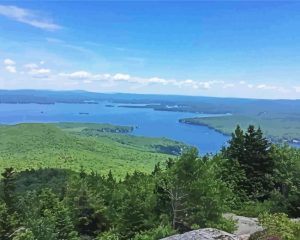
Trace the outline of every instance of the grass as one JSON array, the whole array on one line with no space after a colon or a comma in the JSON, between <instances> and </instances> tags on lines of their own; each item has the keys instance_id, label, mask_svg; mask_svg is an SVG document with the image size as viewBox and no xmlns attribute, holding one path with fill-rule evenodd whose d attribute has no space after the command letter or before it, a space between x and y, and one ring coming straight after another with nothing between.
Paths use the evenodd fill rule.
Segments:
<instances>
[{"instance_id":1,"label":"grass","mask_svg":"<svg viewBox=\"0 0 300 240\"><path fill-rule=\"evenodd\" d=\"M128 172L132 172L136 170L147 172L151 171L156 163L167 159L173 155L156 152L155 143L160 142L166 146L171 145L172 140L156 139L150 139L111 133L102 133L104 135L90 136L86 135L86 129L92 128L97 129L101 132L101 128L113 127L115 126L96 124L98 125L80 124L32 124L4 125L0 125L0 171L7 167L14 167L18 172L27 169L54 168L68 169L79 172L82 166L86 171L94 171L102 174L107 172L111 169L116 176L122 177ZM149 142L144 147L140 147L144 142ZM173 142L175 145L179 143Z\"/></svg>"},{"instance_id":2,"label":"grass","mask_svg":"<svg viewBox=\"0 0 300 240\"><path fill-rule=\"evenodd\" d=\"M276 142L287 141L300 140L300 122L298 118L293 119L292 117L288 119L283 116L262 116L258 117L239 115L231 115L227 116L210 117L200 118L192 118L182 119L181 122L190 124L203 125L207 126L221 132L225 134L231 134L234 130L238 123L244 130L251 124L257 127L261 127L265 135L273 141Z\"/></svg>"}]
</instances>

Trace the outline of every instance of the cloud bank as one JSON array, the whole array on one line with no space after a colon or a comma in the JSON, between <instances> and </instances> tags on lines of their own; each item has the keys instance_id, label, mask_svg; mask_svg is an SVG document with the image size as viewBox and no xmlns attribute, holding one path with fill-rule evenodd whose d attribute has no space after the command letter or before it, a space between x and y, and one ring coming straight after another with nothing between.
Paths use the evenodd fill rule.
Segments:
<instances>
[{"instance_id":1,"label":"cloud bank","mask_svg":"<svg viewBox=\"0 0 300 240\"><path fill-rule=\"evenodd\" d=\"M96 73L84 70L70 71L61 71L48 68L46 63L41 60L35 63L29 63L18 66L19 71L17 71L17 64L15 60L7 58L2 61L7 74L7 83L10 79L15 81L19 84L29 84L22 88L39 88L58 89L62 90L67 89L79 89L99 92L112 91L134 92L147 93L183 94L194 95L227 96L243 97L260 96L264 98L275 96L280 96L280 98L290 98L300 93L300 86L285 86L261 82L250 82L242 80L237 82L221 80L218 79L214 80L172 79L164 78L156 76L148 77L135 76L127 73ZM14 77L9 79L9 74Z\"/></svg>"}]
</instances>

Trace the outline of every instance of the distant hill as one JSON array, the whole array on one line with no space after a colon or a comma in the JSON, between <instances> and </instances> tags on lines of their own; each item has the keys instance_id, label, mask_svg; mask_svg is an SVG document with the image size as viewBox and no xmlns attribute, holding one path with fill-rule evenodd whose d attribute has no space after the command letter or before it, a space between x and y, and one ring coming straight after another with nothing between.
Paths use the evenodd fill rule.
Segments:
<instances>
[{"instance_id":1,"label":"distant hill","mask_svg":"<svg viewBox=\"0 0 300 240\"><path fill-rule=\"evenodd\" d=\"M115 126L106 124L61 123L59 124L34 124L0 125L0 160L1 162L0 171L7 167L13 167L19 171L31 168L35 169L40 168L55 168L70 169L79 172L82 167L88 172L92 171L100 173L107 173L110 169L114 172L116 176L122 177L128 172L133 172L135 169L143 172L150 172L156 163L160 161L164 162L173 154L179 154L181 150L186 146L181 143L165 139L139 137L118 133L116 132L122 132L131 131L130 127Z\"/></svg>"},{"instance_id":2,"label":"distant hill","mask_svg":"<svg viewBox=\"0 0 300 240\"><path fill-rule=\"evenodd\" d=\"M277 100L255 99L224 98L193 96L165 95L145 94L110 93L98 93L82 91L61 91L39 90L0 90L0 103L32 103L43 104L66 103L95 104L102 101L114 102L123 104L123 107L134 107L127 104L146 104L143 106L133 106L140 108L151 108L158 111L170 111L200 113L229 114L229 116L214 118L202 118L182 119L181 123L205 125L215 129L225 134L231 133L238 123L244 127L253 124L257 126L262 126L267 136L274 141L278 142L283 141L295 142L300 141L300 100Z\"/></svg>"}]
</instances>

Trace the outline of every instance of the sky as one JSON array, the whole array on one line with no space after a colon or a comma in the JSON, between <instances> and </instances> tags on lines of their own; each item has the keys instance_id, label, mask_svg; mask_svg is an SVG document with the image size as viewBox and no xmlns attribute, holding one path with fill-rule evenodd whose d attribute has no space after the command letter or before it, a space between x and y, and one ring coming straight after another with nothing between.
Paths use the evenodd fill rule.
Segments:
<instances>
[{"instance_id":1,"label":"sky","mask_svg":"<svg viewBox=\"0 0 300 240\"><path fill-rule=\"evenodd\" d=\"M96 92L115 92L173 94L204 96L285 99L300 99L300 1L219 1L174 1L109 1L0 1L0 89L29 89L84 90Z\"/></svg>"}]
</instances>

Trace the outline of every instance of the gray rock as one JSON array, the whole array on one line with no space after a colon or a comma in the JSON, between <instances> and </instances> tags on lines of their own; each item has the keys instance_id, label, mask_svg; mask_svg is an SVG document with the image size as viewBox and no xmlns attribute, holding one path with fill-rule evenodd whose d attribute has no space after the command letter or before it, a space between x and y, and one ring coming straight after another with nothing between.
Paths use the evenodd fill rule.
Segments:
<instances>
[{"instance_id":1,"label":"gray rock","mask_svg":"<svg viewBox=\"0 0 300 240\"><path fill-rule=\"evenodd\" d=\"M264 229L259 225L258 220L257 218L251 218L228 213L223 215L225 218L230 219L230 218L237 222L237 229L234 233L238 235L250 235L256 232L261 231Z\"/></svg>"},{"instance_id":2,"label":"gray rock","mask_svg":"<svg viewBox=\"0 0 300 240\"><path fill-rule=\"evenodd\" d=\"M220 230L211 228L207 228L205 229L201 229L188 232L182 234L174 235L160 240L239 240L241 239L237 236Z\"/></svg>"}]
</instances>

